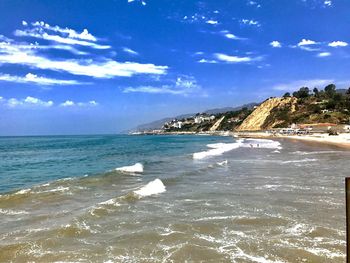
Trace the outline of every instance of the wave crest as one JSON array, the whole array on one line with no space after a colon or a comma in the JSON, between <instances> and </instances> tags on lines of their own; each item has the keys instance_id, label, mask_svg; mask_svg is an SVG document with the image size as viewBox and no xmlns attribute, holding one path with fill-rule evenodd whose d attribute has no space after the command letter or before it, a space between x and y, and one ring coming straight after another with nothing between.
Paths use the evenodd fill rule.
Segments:
<instances>
[{"instance_id":1,"label":"wave crest","mask_svg":"<svg viewBox=\"0 0 350 263\"><path fill-rule=\"evenodd\" d=\"M128 173L143 173L144 169L143 164L139 163L134 163L136 164L129 166L125 166L114 169L117 171Z\"/></svg>"},{"instance_id":2,"label":"wave crest","mask_svg":"<svg viewBox=\"0 0 350 263\"><path fill-rule=\"evenodd\" d=\"M149 183L138 190L134 191L135 194L140 197L144 197L148 196L162 193L166 191L166 188L162 181L160 179L156 179L153 181L149 182Z\"/></svg>"}]
</instances>

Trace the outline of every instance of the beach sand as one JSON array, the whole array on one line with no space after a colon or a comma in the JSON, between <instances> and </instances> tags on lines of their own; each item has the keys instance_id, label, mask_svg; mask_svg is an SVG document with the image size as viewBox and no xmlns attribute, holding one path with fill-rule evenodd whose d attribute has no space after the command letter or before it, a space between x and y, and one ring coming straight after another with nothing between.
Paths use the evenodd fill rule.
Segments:
<instances>
[{"instance_id":1,"label":"beach sand","mask_svg":"<svg viewBox=\"0 0 350 263\"><path fill-rule=\"evenodd\" d=\"M338 135L334 136L331 136L325 133L316 133L308 135L291 135L273 134L266 132L261 131L263 132L238 132L234 134L235 136L243 138L283 138L295 140L299 140L307 142L319 143L338 146L339 147L350 149L350 134L348 133L342 133Z\"/></svg>"}]
</instances>

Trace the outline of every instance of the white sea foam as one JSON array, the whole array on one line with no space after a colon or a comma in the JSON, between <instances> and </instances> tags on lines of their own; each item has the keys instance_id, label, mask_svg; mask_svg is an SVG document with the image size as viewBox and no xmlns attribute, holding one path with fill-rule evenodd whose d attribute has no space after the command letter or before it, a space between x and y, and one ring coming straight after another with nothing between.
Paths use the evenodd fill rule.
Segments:
<instances>
[{"instance_id":1,"label":"white sea foam","mask_svg":"<svg viewBox=\"0 0 350 263\"><path fill-rule=\"evenodd\" d=\"M241 139L239 140L238 140L234 143L222 143L208 144L207 147L211 149L210 150L199 152L193 154L193 159L201 159L208 158L208 157L221 155L226 152L242 147L243 148L253 148L270 149L274 149L278 150L282 149L280 142L266 139L247 139L245 140Z\"/></svg>"},{"instance_id":2,"label":"white sea foam","mask_svg":"<svg viewBox=\"0 0 350 263\"><path fill-rule=\"evenodd\" d=\"M166 188L162 181L160 179L156 179L153 181L149 182L149 183L138 190L134 191L135 194L141 197L145 197L148 196L162 193L166 191Z\"/></svg>"},{"instance_id":3,"label":"white sea foam","mask_svg":"<svg viewBox=\"0 0 350 263\"><path fill-rule=\"evenodd\" d=\"M29 214L28 212L24 211L6 210L8 209L0 209L0 214L11 215L18 215L25 214Z\"/></svg>"},{"instance_id":4,"label":"white sea foam","mask_svg":"<svg viewBox=\"0 0 350 263\"><path fill-rule=\"evenodd\" d=\"M228 163L228 162L229 161L225 160L221 162L217 162L217 165L222 166L229 164Z\"/></svg>"},{"instance_id":5,"label":"white sea foam","mask_svg":"<svg viewBox=\"0 0 350 263\"><path fill-rule=\"evenodd\" d=\"M21 194L25 194L30 192L32 190L30 189L23 189L15 193L16 194L20 195Z\"/></svg>"},{"instance_id":6,"label":"white sea foam","mask_svg":"<svg viewBox=\"0 0 350 263\"><path fill-rule=\"evenodd\" d=\"M113 199L109 199L109 200L98 203L100 205L109 205L116 206L116 207L121 205L118 203L116 198L111 198Z\"/></svg>"},{"instance_id":7,"label":"white sea foam","mask_svg":"<svg viewBox=\"0 0 350 263\"><path fill-rule=\"evenodd\" d=\"M306 159L297 160L293 160L285 161L281 162L284 164L291 163L300 163L311 162L315 162L319 160L317 159L305 158Z\"/></svg>"},{"instance_id":8,"label":"white sea foam","mask_svg":"<svg viewBox=\"0 0 350 263\"><path fill-rule=\"evenodd\" d=\"M302 223L298 223L287 229L286 228L285 232L293 236L300 236L311 233L315 228Z\"/></svg>"},{"instance_id":9,"label":"white sea foam","mask_svg":"<svg viewBox=\"0 0 350 263\"><path fill-rule=\"evenodd\" d=\"M199 152L193 154L193 159L203 159L208 157L221 155L226 152L239 148L242 144L243 143L237 142L235 143L226 143L208 144L207 146L212 149L211 150Z\"/></svg>"},{"instance_id":10,"label":"white sea foam","mask_svg":"<svg viewBox=\"0 0 350 263\"><path fill-rule=\"evenodd\" d=\"M142 163L137 163L131 166L125 166L117 168L115 170L127 173L143 173L144 168Z\"/></svg>"},{"instance_id":11,"label":"white sea foam","mask_svg":"<svg viewBox=\"0 0 350 263\"><path fill-rule=\"evenodd\" d=\"M346 255L340 252L335 252L331 251L328 249L313 247L311 248L305 248L305 250L313 254L318 256L322 256L333 259L334 258L344 258L345 256Z\"/></svg>"},{"instance_id":12,"label":"white sea foam","mask_svg":"<svg viewBox=\"0 0 350 263\"><path fill-rule=\"evenodd\" d=\"M291 154L300 155L310 155L325 154L339 153L343 153L343 151L312 151L308 152L304 151L294 151L296 152L292 152Z\"/></svg>"},{"instance_id":13,"label":"white sea foam","mask_svg":"<svg viewBox=\"0 0 350 263\"><path fill-rule=\"evenodd\" d=\"M35 193L41 194L39 193L44 193L59 192L65 192L71 189L68 187L58 186L58 187L52 189L46 190L38 191Z\"/></svg>"},{"instance_id":14,"label":"white sea foam","mask_svg":"<svg viewBox=\"0 0 350 263\"><path fill-rule=\"evenodd\" d=\"M282 149L280 142L266 139L246 139L246 142L242 144L241 148L242 147L249 148L257 148L270 149L274 149L278 150Z\"/></svg>"},{"instance_id":15,"label":"white sea foam","mask_svg":"<svg viewBox=\"0 0 350 263\"><path fill-rule=\"evenodd\" d=\"M276 189L281 187L281 185L273 185L268 184L266 185L256 187L254 188L258 190L267 189L276 190Z\"/></svg>"}]
</instances>

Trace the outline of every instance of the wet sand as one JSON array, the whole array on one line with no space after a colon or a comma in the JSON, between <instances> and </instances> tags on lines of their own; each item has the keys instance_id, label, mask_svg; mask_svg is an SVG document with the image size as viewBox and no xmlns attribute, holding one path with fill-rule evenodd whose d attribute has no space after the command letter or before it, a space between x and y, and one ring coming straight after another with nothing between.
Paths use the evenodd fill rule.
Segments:
<instances>
[{"instance_id":1,"label":"wet sand","mask_svg":"<svg viewBox=\"0 0 350 263\"><path fill-rule=\"evenodd\" d=\"M313 143L318 143L332 145L343 148L350 149L350 134L348 133L342 133L338 135L334 136L331 136L327 134L323 133L316 133L309 135L291 135L273 134L266 132L260 131L262 132L244 132L234 133L234 137L235 136L242 138L271 138L269 139L284 138L294 140L303 141Z\"/></svg>"}]
</instances>

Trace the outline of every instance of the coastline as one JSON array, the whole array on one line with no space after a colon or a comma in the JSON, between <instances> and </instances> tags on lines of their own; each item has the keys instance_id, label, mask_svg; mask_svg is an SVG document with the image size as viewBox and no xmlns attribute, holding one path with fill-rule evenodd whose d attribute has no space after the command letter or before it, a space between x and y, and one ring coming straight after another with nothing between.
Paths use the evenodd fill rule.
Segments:
<instances>
[{"instance_id":1,"label":"coastline","mask_svg":"<svg viewBox=\"0 0 350 263\"><path fill-rule=\"evenodd\" d=\"M315 133L308 135L293 135L273 134L266 131L244 131L240 132L234 131L217 131L195 132L170 132L152 131L147 132L133 133L129 135L190 135L213 136L230 136L238 138L243 138L278 139L282 139L295 140L302 141L308 143L313 143L330 145L348 149L350 150L350 133L341 133L335 136L330 136L326 133Z\"/></svg>"},{"instance_id":2,"label":"coastline","mask_svg":"<svg viewBox=\"0 0 350 263\"><path fill-rule=\"evenodd\" d=\"M308 135L291 135L273 134L266 132L260 131L258 132L235 132L234 135L235 137L244 138L257 138L280 139L285 139L302 141L312 143L317 143L331 145L347 149L350 149L350 133L342 133L338 135L334 136L330 136L325 133L316 133Z\"/></svg>"}]
</instances>

